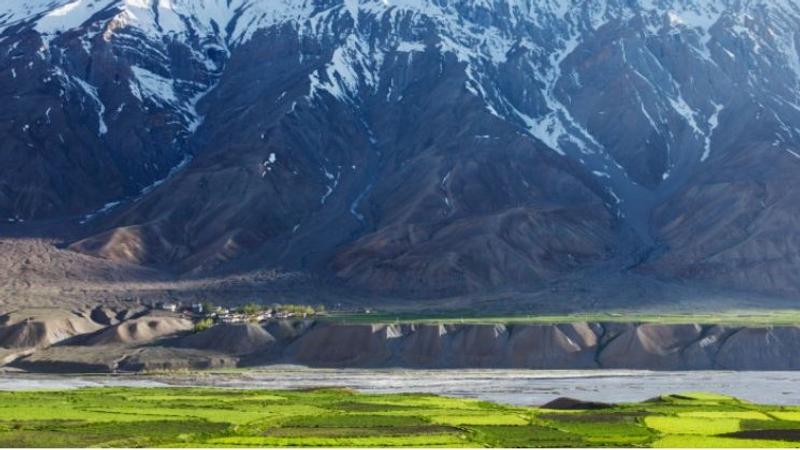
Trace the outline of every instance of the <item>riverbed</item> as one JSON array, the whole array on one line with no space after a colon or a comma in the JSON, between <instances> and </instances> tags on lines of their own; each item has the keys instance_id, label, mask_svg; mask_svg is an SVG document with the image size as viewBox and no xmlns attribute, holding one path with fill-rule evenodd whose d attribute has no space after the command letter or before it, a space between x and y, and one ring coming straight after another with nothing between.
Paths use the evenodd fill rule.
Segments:
<instances>
[{"instance_id":1,"label":"riverbed","mask_svg":"<svg viewBox=\"0 0 800 450\"><path fill-rule=\"evenodd\" d=\"M634 402L646 400L664 394L701 391L726 394L757 403L788 405L800 405L800 372L706 372L588 371L474 370L407 370L397 369L379 370L313 369L291 366L255 370L208 373L201 372L175 375L45 375L22 373L0 373L0 390L63 389L106 386L155 387L179 386L215 387L258 389L301 389L323 387L346 387L366 393L428 393L484 400L517 405L541 405L559 397L571 397L585 400L607 402Z\"/></svg>"}]
</instances>

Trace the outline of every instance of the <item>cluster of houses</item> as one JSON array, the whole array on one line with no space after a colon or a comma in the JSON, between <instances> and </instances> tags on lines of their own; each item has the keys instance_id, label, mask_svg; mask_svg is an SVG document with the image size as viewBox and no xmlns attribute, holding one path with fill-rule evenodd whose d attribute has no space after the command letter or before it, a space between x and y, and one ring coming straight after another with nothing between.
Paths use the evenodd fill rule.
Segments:
<instances>
[{"instance_id":1,"label":"cluster of houses","mask_svg":"<svg viewBox=\"0 0 800 450\"><path fill-rule=\"evenodd\" d=\"M223 310L212 317L216 322L226 324L254 322L263 322L275 318L279 318L270 311L266 311L250 314L239 312L231 312L224 308Z\"/></svg>"},{"instance_id":2,"label":"cluster of houses","mask_svg":"<svg viewBox=\"0 0 800 450\"><path fill-rule=\"evenodd\" d=\"M176 313L182 313L187 314L198 315L203 314L203 310L204 308L202 304L197 304L185 305L181 303L162 302L155 305L155 309Z\"/></svg>"},{"instance_id":3,"label":"cluster of houses","mask_svg":"<svg viewBox=\"0 0 800 450\"><path fill-rule=\"evenodd\" d=\"M261 322L274 319L306 318L309 314L298 314L286 311L282 311L272 308L265 308L262 310L250 312L239 311L232 311L226 308L220 307L216 307L212 310L206 310L206 306L201 303L185 304L179 303L163 302L155 305L156 310L157 309L191 316L196 319L210 319L217 323L227 324L257 322Z\"/></svg>"}]
</instances>

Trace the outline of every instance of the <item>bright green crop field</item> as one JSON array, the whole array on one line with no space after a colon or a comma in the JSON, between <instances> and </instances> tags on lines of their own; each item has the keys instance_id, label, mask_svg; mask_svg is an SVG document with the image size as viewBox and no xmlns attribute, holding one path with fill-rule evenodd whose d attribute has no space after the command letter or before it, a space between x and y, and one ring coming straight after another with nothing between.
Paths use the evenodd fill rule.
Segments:
<instances>
[{"instance_id":1,"label":"bright green crop field","mask_svg":"<svg viewBox=\"0 0 800 450\"><path fill-rule=\"evenodd\" d=\"M689 394L666 396L643 403L618 405L592 410L554 410L511 406L428 395L365 395L346 390L271 391L182 388L94 388L64 391L0 392L0 447L243 447L312 446L333 447L658 447L797 447L800 443L800 409L752 404L727 397L709 394Z\"/></svg>"},{"instance_id":2,"label":"bright green crop field","mask_svg":"<svg viewBox=\"0 0 800 450\"><path fill-rule=\"evenodd\" d=\"M639 313L635 312L607 313L598 312L582 314L578 313L566 315L520 315L506 316L478 315L468 310L462 313L446 312L425 314L397 313L386 312L369 314L356 314L332 313L319 319L342 324L372 324L377 323L396 324L471 324L475 325L498 324L513 325L524 324L555 324L576 322L637 323L662 324L688 324L697 323L709 325L714 324L732 326L794 326L800 324L800 310L743 310L741 311L720 311L712 313Z\"/></svg>"}]
</instances>

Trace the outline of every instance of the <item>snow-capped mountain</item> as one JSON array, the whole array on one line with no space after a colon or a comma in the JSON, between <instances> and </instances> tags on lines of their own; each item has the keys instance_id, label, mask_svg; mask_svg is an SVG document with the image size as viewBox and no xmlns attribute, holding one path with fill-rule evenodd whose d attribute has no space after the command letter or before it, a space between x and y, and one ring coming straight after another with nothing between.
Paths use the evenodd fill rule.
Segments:
<instances>
[{"instance_id":1,"label":"snow-capped mountain","mask_svg":"<svg viewBox=\"0 0 800 450\"><path fill-rule=\"evenodd\" d=\"M0 216L13 223L39 219L68 219L83 222L81 238L71 248L93 255L195 273L273 268L319 272L359 288L418 292L455 293L514 285L537 286L582 270L627 268L668 278L692 279L784 294L800 292L797 220L800 216L794 180L800 170L800 1L790 0L7 0L0 8L0 131Z\"/></svg>"}]
</instances>

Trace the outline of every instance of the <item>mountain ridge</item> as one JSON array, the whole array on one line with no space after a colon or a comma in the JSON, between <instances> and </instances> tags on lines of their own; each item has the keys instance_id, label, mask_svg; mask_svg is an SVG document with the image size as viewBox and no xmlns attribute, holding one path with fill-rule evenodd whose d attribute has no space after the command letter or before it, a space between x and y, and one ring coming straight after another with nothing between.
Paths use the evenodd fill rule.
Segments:
<instances>
[{"instance_id":1,"label":"mountain ridge","mask_svg":"<svg viewBox=\"0 0 800 450\"><path fill-rule=\"evenodd\" d=\"M21 104L5 122L7 166L0 195L0 212L9 222L76 217L83 224L69 248L89 255L192 275L271 269L320 273L355 289L440 295L475 292L507 285L542 286L573 272L599 267L795 296L800 288L800 279L793 274L798 238L790 226L800 214L794 204L798 192L788 184L798 167L800 56L797 51L800 6L794 1L564 1L283 0L278 2L80 1L10 3L0 14L3 97ZM35 157L17 156L25 148L41 152Z\"/></svg>"}]
</instances>

